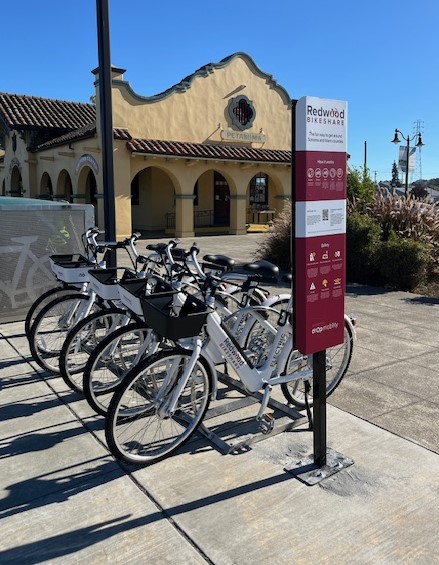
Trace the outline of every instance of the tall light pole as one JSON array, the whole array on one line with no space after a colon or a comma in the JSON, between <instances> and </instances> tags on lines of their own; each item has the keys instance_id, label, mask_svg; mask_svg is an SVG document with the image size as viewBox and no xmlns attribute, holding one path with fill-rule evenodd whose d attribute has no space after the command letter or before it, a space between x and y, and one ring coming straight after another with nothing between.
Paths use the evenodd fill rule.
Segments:
<instances>
[{"instance_id":1,"label":"tall light pole","mask_svg":"<svg viewBox=\"0 0 439 565\"><path fill-rule=\"evenodd\" d=\"M115 209L115 191L114 178L113 145L112 104L112 88L110 42L108 0L96 0L98 43L99 75L99 99L101 134L102 164L104 203L105 235L107 240L112 241L116 240ZM116 254L114 250L109 256L107 263L109 267L116 266Z\"/></svg>"},{"instance_id":2,"label":"tall light pole","mask_svg":"<svg viewBox=\"0 0 439 565\"><path fill-rule=\"evenodd\" d=\"M406 142L406 159L405 182L405 196L409 195L408 194L408 188L409 166L409 156L410 142L417 138L418 140L415 147L421 148L424 144L422 141L421 134L420 132L415 134L411 137L408 135L404 136L400 130L395 129L395 134L392 143L399 144L401 141L398 136L399 133Z\"/></svg>"}]
</instances>

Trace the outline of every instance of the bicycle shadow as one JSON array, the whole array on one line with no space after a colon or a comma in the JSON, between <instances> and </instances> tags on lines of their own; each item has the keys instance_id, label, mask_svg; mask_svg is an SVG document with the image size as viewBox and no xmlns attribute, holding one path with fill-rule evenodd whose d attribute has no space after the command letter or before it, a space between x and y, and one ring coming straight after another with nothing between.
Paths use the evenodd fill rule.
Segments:
<instances>
[{"instance_id":1,"label":"bicycle shadow","mask_svg":"<svg viewBox=\"0 0 439 565\"><path fill-rule=\"evenodd\" d=\"M0 405L0 421L5 422L3 421L13 420L17 418L22 418L31 416L47 410L61 406L60 400L65 403L73 402L82 398L79 394L72 391L59 397L57 396L52 396L51 398L47 398L48 395L38 396L39 397L28 398L22 402L18 401L3 405ZM45 398L45 400L41 400L41 398Z\"/></svg>"},{"instance_id":2,"label":"bicycle shadow","mask_svg":"<svg viewBox=\"0 0 439 565\"><path fill-rule=\"evenodd\" d=\"M180 515L185 514L235 498L291 480L291 475L285 473L243 485L193 501L176 505L168 508L159 507L157 511L141 517L128 519L132 514L127 514L119 516L71 531L48 537L38 541L23 544L5 551L0 552L0 562L9 563L25 562L29 565L52 560L78 552L110 538L163 520L173 519ZM97 473L102 471L106 464L94 472L78 474L66 485L58 492L49 497L42 499L45 505L60 503L79 493L120 478L120 474L111 471L109 466L104 481L102 476L98 478ZM145 536L144 532L140 531L140 536ZM19 512L31 508L23 508ZM19 484L12 486L19 488ZM38 504L39 500L33 503Z\"/></svg>"},{"instance_id":3,"label":"bicycle shadow","mask_svg":"<svg viewBox=\"0 0 439 565\"><path fill-rule=\"evenodd\" d=\"M0 518L8 517L54 503L61 503L76 495L119 478L125 475L123 470L114 460L107 460L94 467L83 468L75 472L69 472L69 468L60 469L46 474L19 481L4 488L7 495L0 502ZM102 460L102 456L93 460L83 461L73 467L85 467L94 461ZM50 438L45 445L47 447L51 441Z\"/></svg>"},{"instance_id":4,"label":"bicycle shadow","mask_svg":"<svg viewBox=\"0 0 439 565\"><path fill-rule=\"evenodd\" d=\"M418 296L413 296L409 298L405 298L402 300L408 304L422 304L434 306L439 304L439 298L427 296L417 295Z\"/></svg>"},{"instance_id":5,"label":"bicycle shadow","mask_svg":"<svg viewBox=\"0 0 439 565\"><path fill-rule=\"evenodd\" d=\"M62 424L56 423L36 431L29 433L28 431L8 437L1 438L0 443L0 460L22 455L48 450L52 448L56 445L63 442L85 434L88 432L95 433L102 429L102 422L98 420L87 421L86 427L79 424L76 419L69 421L63 421ZM77 426L59 431L48 431L56 427L69 424L78 424Z\"/></svg>"}]
</instances>

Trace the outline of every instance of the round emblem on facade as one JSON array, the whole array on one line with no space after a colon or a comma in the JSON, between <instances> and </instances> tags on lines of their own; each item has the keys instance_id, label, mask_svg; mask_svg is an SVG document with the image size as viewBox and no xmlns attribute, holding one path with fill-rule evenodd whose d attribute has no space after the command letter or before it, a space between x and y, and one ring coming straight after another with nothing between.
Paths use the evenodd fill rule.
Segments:
<instances>
[{"instance_id":1,"label":"round emblem on facade","mask_svg":"<svg viewBox=\"0 0 439 565\"><path fill-rule=\"evenodd\" d=\"M230 119L231 125L242 131L247 129L252 126L256 116L256 112L252 102L245 96L242 95L230 100L227 108L227 112Z\"/></svg>"}]
</instances>

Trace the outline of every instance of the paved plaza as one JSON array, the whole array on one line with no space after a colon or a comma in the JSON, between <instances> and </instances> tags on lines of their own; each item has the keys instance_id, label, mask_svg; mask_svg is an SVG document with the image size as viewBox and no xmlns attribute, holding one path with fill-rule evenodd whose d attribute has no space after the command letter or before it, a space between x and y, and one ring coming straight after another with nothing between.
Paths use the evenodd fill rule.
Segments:
<instances>
[{"instance_id":1,"label":"paved plaza","mask_svg":"<svg viewBox=\"0 0 439 565\"><path fill-rule=\"evenodd\" d=\"M22 322L0 324L0 399L1 517L0 563L118 564L211 563L219 565L344 563L349 564L438 564L439 546L439 487L439 300L407 293L349 284L346 299L346 312L356 315L358 323L354 354L348 374L329 401L327 420L328 446L355 463L313 486L306 485L286 469L299 466L313 451L313 435L305 425L253 444L238 453L223 455L200 433L172 457L144 469L125 467L113 459L105 445L103 418L95 415L81 396L68 389L60 377L44 373L31 358ZM202 252L230 254L239 262L251 261L263 235L197 237ZM251 406L216 421L214 430L227 439L235 438L250 426L257 409Z\"/></svg>"}]
</instances>

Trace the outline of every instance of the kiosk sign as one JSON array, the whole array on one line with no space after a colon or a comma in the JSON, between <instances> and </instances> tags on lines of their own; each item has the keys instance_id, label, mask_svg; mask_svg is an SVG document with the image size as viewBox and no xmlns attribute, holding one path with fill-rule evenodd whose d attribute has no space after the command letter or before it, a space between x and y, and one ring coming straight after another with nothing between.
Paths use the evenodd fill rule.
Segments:
<instances>
[{"instance_id":1,"label":"kiosk sign","mask_svg":"<svg viewBox=\"0 0 439 565\"><path fill-rule=\"evenodd\" d=\"M295 119L295 167L294 171L295 201L295 256L294 267L295 279L294 298L295 346L303 354L315 353L344 342L345 261L346 253L346 209L347 141L346 137L347 103L342 101L303 96L296 104Z\"/></svg>"}]
</instances>

